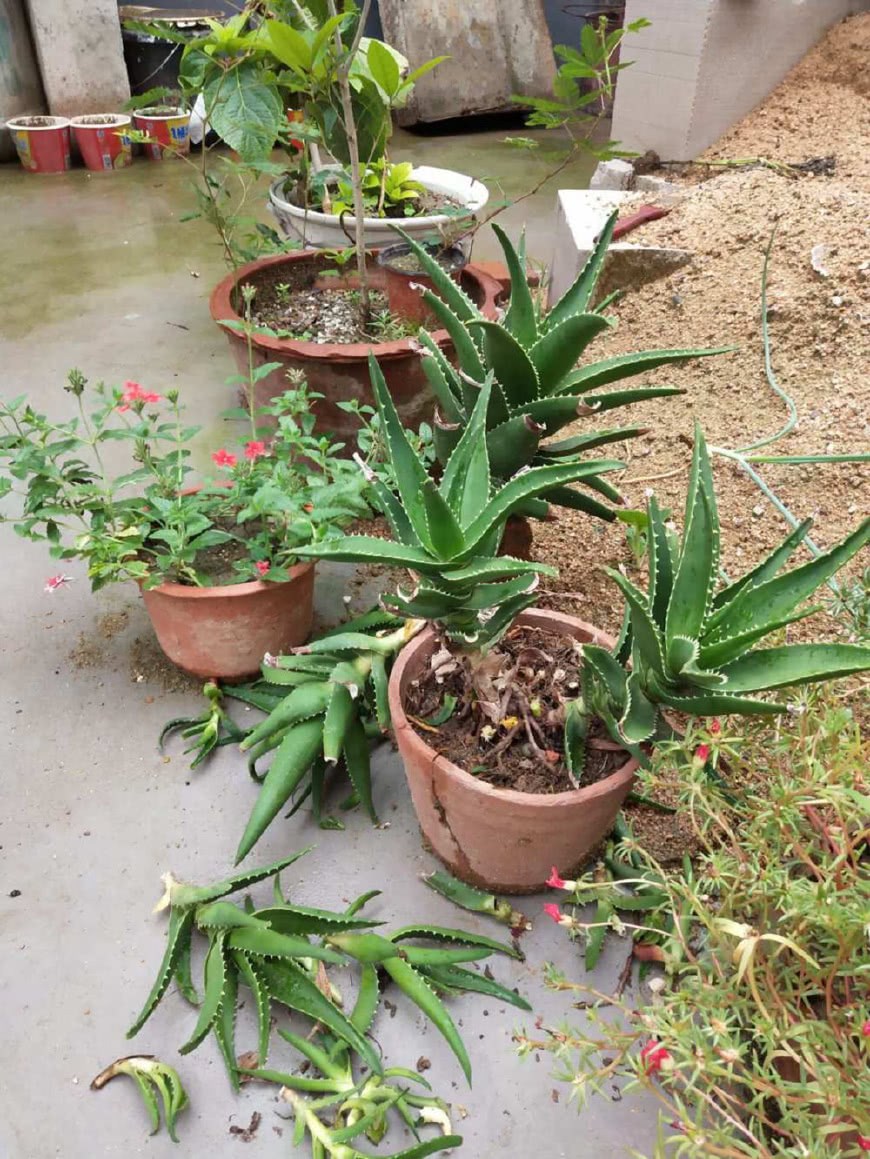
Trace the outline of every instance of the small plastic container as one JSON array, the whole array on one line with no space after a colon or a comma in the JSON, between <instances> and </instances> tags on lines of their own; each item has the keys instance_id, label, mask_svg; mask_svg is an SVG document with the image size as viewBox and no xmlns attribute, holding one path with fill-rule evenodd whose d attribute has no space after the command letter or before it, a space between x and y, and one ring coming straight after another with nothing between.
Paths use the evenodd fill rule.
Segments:
<instances>
[{"instance_id":1,"label":"small plastic container","mask_svg":"<svg viewBox=\"0 0 870 1159\"><path fill-rule=\"evenodd\" d=\"M147 108L133 113L133 121L136 129L148 134L151 139L144 147L146 156L150 159L160 161L167 157L188 154L190 149L190 112L180 109Z\"/></svg>"},{"instance_id":2,"label":"small plastic container","mask_svg":"<svg viewBox=\"0 0 870 1159\"><path fill-rule=\"evenodd\" d=\"M15 117L6 122L6 126L12 137L22 166L28 171L41 174L55 174L70 170L70 121L65 117L39 115Z\"/></svg>"},{"instance_id":3,"label":"small plastic container","mask_svg":"<svg viewBox=\"0 0 870 1159\"><path fill-rule=\"evenodd\" d=\"M119 114L96 114L74 117L70 122L76 142L86 167L92 171L112 171L129 166L132 161L132 144L129 132L132 117Z\"/></svg>"},{"instance_id":4,"label":"small plastic container","mask_svg":"<svg viewBox=\"0 0 870 1159\"><path fill-rule=\"evenodd\" d=\"M423 300L422 292L425 288L437 293L430 277L415 267L413 252L407 243L401 242L382 249L378 255L378 264L384 271L386 293L390 310L394 315L430 328L438 322ZM467 260L460 246L456 245L445 248L438 243L423 243L428 251L451 278L458 282Z\"/></svg>"}]
</instances>

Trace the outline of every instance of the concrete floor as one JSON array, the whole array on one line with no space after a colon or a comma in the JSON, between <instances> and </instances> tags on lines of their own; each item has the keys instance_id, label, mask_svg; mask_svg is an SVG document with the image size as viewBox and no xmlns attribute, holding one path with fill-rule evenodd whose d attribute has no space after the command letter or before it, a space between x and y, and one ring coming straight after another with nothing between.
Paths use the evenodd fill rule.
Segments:
<instances>
[{"instance_id":1,"label":"concrete floor","mask_svg":"<svg viewBox=\"0 0 870 1159\"><path fill-rule=\"evenodd\" d=\"M281 1157L293 1149L271 1092L261 1087L232 1096L212 1042L181 1060L176 1051L192 1027L191 1010L172 993L133 1044L123 1034L148 991L163 949L164 919L151 915L163 870L202 883L224 875L254 794L241 759L228 749L193 777L175 745L165 760L155 750L158 729L168 718L199 706L196 685L177 682L149 654L150 629L133 585L91 594L81 565L67 565L76 582L53 595L43 594L44 579L59 569L46 552L0 525L5 595L0 605L2 781L0 785L0 955L5 1062L0 1091L0 1156L6 1159L235 1155L241 1143L228 1127L248 1124L255 1109L264 1115L250 1154ZM207 293L222 272L219 250L203 224L178 221L190 205L182 166L141 163L105 178L78 171L60 178L35 178L11 166L0 168L0 214L5 224L2 290L0 389L6 397L27 391L36 406L64 415L71 407L61 385L70 366L113 383L132 377L155 391L178 385L214 447L218 412L231 403L228 351L207 313ZM530 997L535 1016L470 996L453 1002L475 1065L475 1085L470 1091L437 1034L416 1024L406 1005L378 1024L377 1035L392 1063L412 1066L426 1054L435 1089L468 1111L455 1116L467 1159L494 1159L495 1155L615 1159L651 1149L655 1131L651 1100L595 1101L581 1119L552 1074L551 1058L517 1060L510 1039L515 1027L581 1015L542 985L542 966L553 960L570 976L583 978L578 952L540 912L541 897L524 903L536 920L524 964L493 962L497 977ZM302 902L332 906L369 887L387 890L371 912L392 922L426 920L500 932L451 907L417 880L434 862L423 852L397 757L385 746L375 756L378 805L391 827L374 831L359 814L349 816L347 832L316 832L306 815L271 829L251 860L260 864L312 843L317 847L284 882ZM175 1148L164 1133L152 1139L132 1082L120 1079L97 1096L87 1088L94 1073L131 1048L177 1064L192 1099ZM607 990L623 963L627 945L614 940L590 983ZM340 607L341 572L320 588L320 613L328 617ZM543 250L552 194L527 210ZM437 139L414 144L415 155L448 164L448 143ZM243 1011L240 1050L253 1044ZM491 150L483 168L496 173L498 161Z\"/></svg>"}]
</instances>

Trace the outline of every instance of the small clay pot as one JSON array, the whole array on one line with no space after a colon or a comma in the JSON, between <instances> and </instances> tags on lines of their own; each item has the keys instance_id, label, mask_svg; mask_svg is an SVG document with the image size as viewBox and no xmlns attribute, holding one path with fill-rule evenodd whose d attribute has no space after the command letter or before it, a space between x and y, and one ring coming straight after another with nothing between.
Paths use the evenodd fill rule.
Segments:
<instances>
[{"instance_id":1,"label":"small clay pot","mask_svg":"<svg viewBox=\"0 0 870 1159\"><path fill-rule=\"evenodd\" d=\"M437 293L432 277L419 270L409 271L401 267L401 260L412 254L410 244L403 242L383 248L378 255L377 261L385 275L385 289L391 313L410 322L415 322L430 329L437 329L438 321L434 314L425 303L422 296L424 288ZM437 259L449 276L458 282L462 270L468 262L460 246L445 248L435 243L423 243L430 254Z\"/></svg>"},{"instance_id":2,"label":"small clay pot","mask_svg":"<svg viewBox=\"0 0 870 1159\"><path fill-rule=\"evenodd\" d=\"M405 694L411 682L422 676L437 644L434 633L427 629L404 647L393 668L388 689L393 728L414 805L425 841L453 875L468 883L497 892L511 894L536 892L544 887L553 867L569 878L612 827L622 804L632 787L639 762L632 758L605 779L582 789L552 794L532 794L496 788L482 781L440 755L415 732L404 711ZM561 613L537 609L524 612L516 623L557 633L612 649L614 639L590 625Z\"/></svg>"},{"instance_id":3,"label":"small clay pot","mask_svg":"<svg viewBox=\"0 0 870 1159\"><path fill-rule=\"evenodd\" d=\"M142 588L142 597L161 648L168 658L180 668L196 677L240 681L258 676L265 652L280 653L302 644L308 639L313 620L314 563L303 563L289 569L289 580L277 583L257 581L214 587L196 587L167 582L151 589Z\"/></svg>"}]
</instances>

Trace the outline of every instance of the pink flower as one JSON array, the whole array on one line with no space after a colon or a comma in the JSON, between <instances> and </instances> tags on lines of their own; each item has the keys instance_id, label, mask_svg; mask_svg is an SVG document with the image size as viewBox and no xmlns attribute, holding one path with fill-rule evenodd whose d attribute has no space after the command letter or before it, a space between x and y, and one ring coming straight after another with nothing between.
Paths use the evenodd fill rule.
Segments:
<instances>
[{"instance_id":1,"label":"pink flower","mask_svg":"<svg viewBox=\"0 0 870 1159\"><path fill-rule=\"evenodd\" d=\"M237 457L225 449L220 449L215 452L211 456L214 463L219 467L235 467L237 463Z\"/></svg>"},{"instance_id":2,"label":"pink flower","mask_svg":"<svg viewBox=\"0 0 870 1159\"><path fill-rule=\"evenodd\" d=\"M694 755L694 763L699 767L705 765L710 755L710 746L701 743L696 749Z\"/></svg>"},{"instance_id":3,"label":"pink flower","mask_svg":"<svg viewBox=\"0 0 870 1159\"><path fill-rule=\"evenodd\" d=\"M159 403L162 400L160 395L153 392L148 392L143 390L140 384L129 380L124 382L123 402L117 406L117 410L122 413L130 409L130 405L137 402L155 404Z\"/></svg>"},{"instance_id":4,"label":"pink flower","mask_svg":"<svg viewBox=\"0 0 870 1159\"><path fill-rule=\"evenodd\" d=\"M566 882L559 876L557 868L553 865L550 877L545 884L551 888L555 888L562 889L566 888Z\"/></svg>"},{"instance_id":5,"label":"pink flower","mask_svg":"<svg viewBox=\"0 0 870 1159\"><path fill-rule=\"evenodd\" d=\"M709 728L709 732L713 735L718 735L721 731L721 723L718 718L714 718L710 721Z\"/></svg>"},{"instance_id":6,"label":"pink flower","mask_svg":"<svg viewBox=\"0 0 870 1159\"><path fill-rule=\"evenodd\" d=\"M551 903L546 903L543 907L545 913L555 922L561 926L573 926L573 919L566 914L563 914L558 905Z\"/></svg>"},{"instance_id":7,"label":"pink flower","mask_svg":"<svg viewBox=\"0 0 870 1159\"><path fill-rule=\"evenodd\" d=\"M669 1051L659 1042L655 1040L651 1040L639 1051L645 1074L651 1075L663 1070L670 1070L673 1066L673 1059Z\"/></svg>"},{"instance_id":8,"label":"pink flower","mask_svg":"<svg viewBox=\"0 0 870 1159\"><path fill-rule=\"evenodd\" d=\"M271 568L269 561L261 560L254 563L254 567L260 576L265 576Z\"/></svg>"},{"instance_id":9,"label":"pink flower","mask_svg":"<svg viewBox=\"0 0 870 1159\"><path fill-rule=\"evenodd\" d=\"M250 441L245 444L244 455L246 459L253 461L260 457L268 454L265 441Z\"/></svg>"},{"instance_id":10,"label":"pink flower","mask_svg":"<svg viewBox=\"0 0 870 1159\"><path fill-rule=\"evenodd\" d=\"M73 579L73 577L62 574L47 578L43 589L47 593L52 593L60 588L68 585Z\"/></svg>"},{"instance_id":11,"label":"pink flower","mask_svg":"<svg viewBox=\"0 0 870 1159\"><path fill-rule=\"evenodd\" d=\"M870 1037L870 1017L863 1023L861 1031L862 1036L866 1037Z\"/></svg>"},{"instance_id":12,"label":"pink flower","mask_svg":"<svg viewBox=\"0 0 870 1159\"><path fill-rule=\"evenodd\" d=\"M860 1149L866 1152L870 1151L870 1136L858 1135L857 1139L857 1143Z\"/></svg>"}]
</instances>

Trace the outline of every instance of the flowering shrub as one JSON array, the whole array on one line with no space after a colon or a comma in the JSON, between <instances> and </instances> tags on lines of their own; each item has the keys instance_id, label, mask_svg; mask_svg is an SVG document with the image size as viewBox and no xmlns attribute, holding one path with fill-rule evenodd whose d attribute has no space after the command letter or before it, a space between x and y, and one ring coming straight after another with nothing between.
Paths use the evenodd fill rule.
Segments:
<instances>
[{"instance_id":1,"label":"flowering shrub","mask_svg":"<svg viewBox=\"0 0 870 1159\"><path fill-rule=\"evenodd\" d=\"M298 547L319 542L369 510L363 495L366 484L352 463L337 456L338 446L312 434L311 395L301 380L266 409L230 413L250 423L250 436L237 453L223 446L210 456L218 474L197 488L190 485L189 444L200 428L186 425L176 390L162 396L128 380L120 390L98 382L88 393L94 402L86 409L87 381L79 371L71 371L65 388L77 401L78 417L58 422L34 410L23 396L0 404L0 467L0 498L14 494L20 501L14 529L27 538L47 541L52 557L62 560L84 558L94 590L110 582L133 578L153 587L166 580L199 586L221 582L285 579ZM106 465L112 443L125 443L132 463L125 473L111 474ZM213 580L206 568L209 549L222 549L221 576ZM71 581L61 573L46 580L45 591L53 592ZM258 429L263 416L277 422L277 430Z\"/></svg>"},{"instance_id":2,"label":"flowering shrub","mask_svg":"<svg viewBox=\"0 0 870 1159\"><path fill-rule=\"evenodd\" d=\"M741 800L726 803L701 767L687 770L683 805L703 849L692 874L669 874L635 846L649 878L654 877L673 921L671 941L663 943L664 974L651 979L647 1000L629 1003L594 992L585 1028L551 1027L541 1041L517 1035L520 1051L550 1050L560 1062L560 1072L582 1103L592 1090L609 1093L618 1076L653 1093L663 1105L660 1136L647 1153L657 1158L712 1156L759 1159L783 1156L823 1159L858 1155L870 1148L867 1066L870 1055L870 893L868 889L870 793L864 775L869 750L848 710L814 696L775 735L759 728L728 748L734 778L749 779ZM547 911L573 934L583 926L551 904ZM584 991L584 986L555 978L558 989Z\"/></svg>"}]
</instances>

